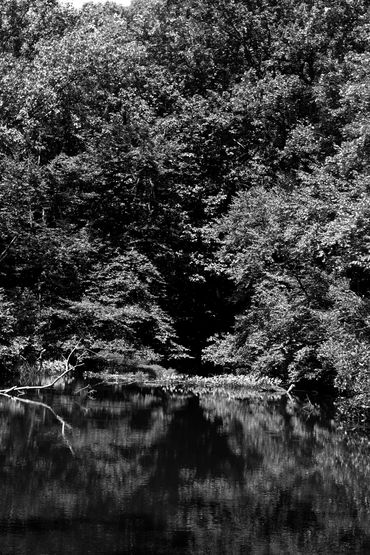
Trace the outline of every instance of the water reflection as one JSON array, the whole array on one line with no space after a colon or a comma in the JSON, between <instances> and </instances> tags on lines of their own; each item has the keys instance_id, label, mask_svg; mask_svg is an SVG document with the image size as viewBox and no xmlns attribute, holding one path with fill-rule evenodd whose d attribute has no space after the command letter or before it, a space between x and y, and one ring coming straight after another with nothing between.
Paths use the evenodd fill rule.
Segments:
<instances>
[{"instance_id":1,"label":"water reflection","mask_svg":"<svg viewBox=\"0 0 370 555\"><path fill-rule=\"evenodd\" d=\"M51 412L39 407L18 404L4 399L0 406L0 554L145 554L207 553L238 554L324 554L370 553L370 464L368 446L343 442L327 421L318 415L304 414L285 401L262 399L239 402L222 398L182 398L125 390L98 390L96 399L81 399L65 395L44 395L40 400L50 403L55 411L73 427L62 435L60 425Z\"/></svg>"}]
</instances>

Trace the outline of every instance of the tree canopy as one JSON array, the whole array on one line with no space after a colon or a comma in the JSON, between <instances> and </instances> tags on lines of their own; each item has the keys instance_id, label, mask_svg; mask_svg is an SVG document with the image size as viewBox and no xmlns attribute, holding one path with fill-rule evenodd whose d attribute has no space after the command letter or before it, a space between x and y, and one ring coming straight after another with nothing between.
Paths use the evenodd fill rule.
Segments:
<instances>
[{"instance_id":1,"label":"tree canopy","mask_svg":"<svg viewBox=\"0 0 370 555\"><path fill-rule=\"evenodd\" d=\"M287 382L322 383L360 396L369 390L370 317L369 186L368 165L369 131L369 12L366 0L249 0L135 0L128 9L111 2L75 10L54 0L3 0L0 9L0 237L1 349L4 373L25 359L31 364L44 352L52 359L78 337L94 354L114 352L133 359L205 362L212 372L220 367L278 377Z\"/></svg>"}]
</instances>

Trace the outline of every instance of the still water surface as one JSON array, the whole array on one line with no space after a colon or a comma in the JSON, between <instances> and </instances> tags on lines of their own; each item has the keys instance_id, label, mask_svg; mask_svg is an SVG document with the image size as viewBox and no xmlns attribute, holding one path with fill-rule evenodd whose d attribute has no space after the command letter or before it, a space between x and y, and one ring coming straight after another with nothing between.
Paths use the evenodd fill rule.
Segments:
<instances>
[{"instance_id":1,"label":"still water surface","mask_svg":"<svg viewBox=\"0 0 370 555\"><path fill-rule=\"evenodd\" d=\"M56 413L71 426L62 435L62 423L46 408L0 400L0 555L109 554L295 554L370 554L370 471L369 448L363 443L343 442L341 436L318 411L302 411L286 400L274 401L267 398L237 401L222 397L201 399L119 388L98 389L94 399L58 394L37 398L50 404Z\"/></svg>"}]
</instances>

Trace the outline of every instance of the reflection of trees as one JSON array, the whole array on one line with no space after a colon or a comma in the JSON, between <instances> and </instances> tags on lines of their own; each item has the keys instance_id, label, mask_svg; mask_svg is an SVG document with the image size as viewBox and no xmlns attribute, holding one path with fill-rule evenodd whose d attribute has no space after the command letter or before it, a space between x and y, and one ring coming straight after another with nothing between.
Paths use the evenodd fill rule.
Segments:
<instances>
[{"instance_id":1,"label":"reflection of trees","mask_svg":"<svg viewBox=\"0 0 370 555\"><path fill-rule=\"evenodd\" d=\"M73 430L69 437L75 457L65 445L57 423L47 411L1 402L0 410L0 539L3 550L17 548L18 552L81 553L91 548L92 552L173 553L317 553L330 551L334 553L365 552L369 541L370 462L365 447L359 448L341 442L336 434L320 422L318 415L304 418L294 406L265 400L239 402L222 397L192 398L165 398L126 391L100 399L86 399L79 404L67 396L58 396L49 399L55 411L72 424ZM35 551L36 528L41 538Z\"/></svg>"},{"instance_id":2,"label":"reflection of trees","mask_svg":"<svg viewBox=\"0 0 370 555\"><path fill-rule=\"evenodd\" d=\"M230 481L230 476L222 476L189 482L182 488L182 499L192 510L193 530L196 534L195 551L202 553L213 540L215 550L220 552L243 553L322 553L329 551L335 553L347 553L354 548L365 553L370 540L368 507L370 490L370 463L365 452L359 455L358 451L348 450L336 435L313 421L307 424L291 407L290 414L279 407L261 403L239 403L222 399L209 398L201 402L204 412L212 422L220 422L220 434L226 435L232 453L243 460L243 478L238 482ZM223 523L222 527L212 525L213 535L209 535L210 523L204 524L204 517L211 514L213 523ZM361 464L362 475L357 474ZM207 507L214 509L208 512Z\"/></svg>"}]
</instances>

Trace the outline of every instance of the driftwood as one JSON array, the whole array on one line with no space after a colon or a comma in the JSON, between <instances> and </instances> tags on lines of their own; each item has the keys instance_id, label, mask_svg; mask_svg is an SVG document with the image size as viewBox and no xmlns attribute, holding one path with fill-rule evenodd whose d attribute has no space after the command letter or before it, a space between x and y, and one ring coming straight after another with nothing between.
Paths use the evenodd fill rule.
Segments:
<instances>
[{"instance_id":1,"label":"driftwood","mask_svg":"<svg viewBox=\"0 0 370 555\"><path fill-rule=\"evenodd\" d=\"M29 399L22 397L28 391L41 390L50 389L65 376L76 369L82 363L78 362L72 366L70 362L72 356L79 347L79 342L73 349L72 349L67 358L64 359L65 367L64 371L49 383L42 385L34 385L24 386L16 385L9 388L0 390L0 396L7 398L15 402L31 405L45 409L51 413L61 425L62 431L62 435L68 447L73 454L73 450L69 442L65 436L65 430L67 429L71 430L72 426L69 424L54 411L52 407L42 402Z\"/></svg>"},{"instance_id":2,"label":"driftwood","mask_svg":"<svg viewBox=\"0 0 370 555\"><path fill-rule=\"evenodd\" d=\"M4 393L0 393L0 395L5 397L16 402L20 402L25 404L29 404L40 407L44 408L51 412L57 420L61 423L62 427L62 431L63 437L65 432L65 428L72 429L71 425L69 424L65 421L48 405L42 402L30 400L31 399L26 399L21 397L17 397Z\"/></svg>"},{"instance_id":3,"label":"driftwood","mask_svg":"<svg viewBox=\"0 0 370 555\"><path fill-rule=\"evenodd\" d=\"M10 396L10 394L23 393L27 391L38 390L50 389L67 374L75 370L81 364L79 363L72 365L70 364L70 360L72 356L76 351L79 345L79 342L71 351L68 356L65 360L65 369L63 373L58 376L53 380L49 383L42 385L36 385L22 386L16 385L9 388L0 390L0 395Z\"/></svg>"}]
</instances>

